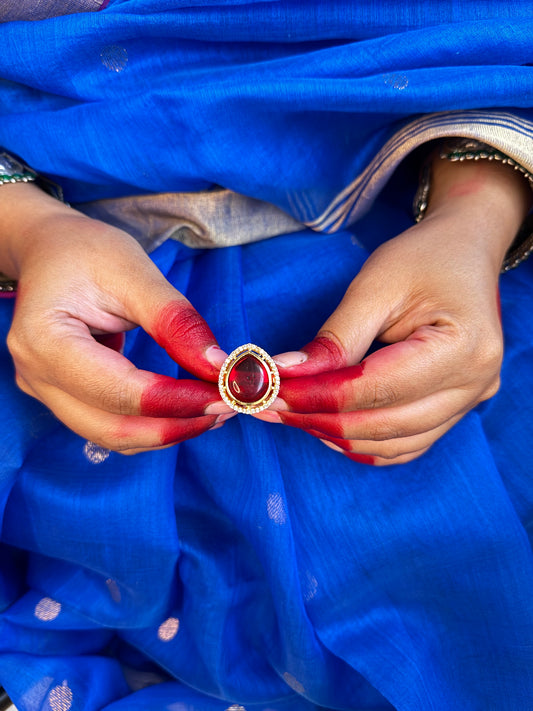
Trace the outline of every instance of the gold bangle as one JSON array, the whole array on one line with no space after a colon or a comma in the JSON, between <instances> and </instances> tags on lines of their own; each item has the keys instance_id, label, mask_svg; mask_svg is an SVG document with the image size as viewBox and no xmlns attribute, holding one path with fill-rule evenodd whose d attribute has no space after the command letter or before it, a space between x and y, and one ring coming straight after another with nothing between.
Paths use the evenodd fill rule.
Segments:
<instances>
[{"instance_id":1,"label":"gold bangle","mask_svg":"<svg viewBox=\"0 0 533 711\"><path fill-rule=\"evenodd\" d=\"M437 154L439 158L453 162L476 161L483 160L496 161L509 166L524 176L533 191L533 174L514 160L497 149L485 143L473 139L463 138L455 138L442 144ZM502 274L514 268L527 259L533 252L533 215L528 215L523 223L506 255L501 270ZM428 207L431 184L431 161L435 156L434 152L422 167L418 189L415 195L413 206L414 219L418 223L424 218Z\"/></svg>"}]
</instances>

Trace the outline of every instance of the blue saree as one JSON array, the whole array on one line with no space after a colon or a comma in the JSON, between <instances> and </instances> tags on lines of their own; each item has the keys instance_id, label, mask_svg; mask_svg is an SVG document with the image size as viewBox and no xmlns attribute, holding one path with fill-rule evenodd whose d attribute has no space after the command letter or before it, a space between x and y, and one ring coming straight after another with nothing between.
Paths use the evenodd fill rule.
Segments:
<instances>
[{"instance_id":1,"label":"blue saree","mask_svg":"<svg viewBox=\"0 0 533 711\"><path fill-rule=\"evenodd\" d=\"M238 415L220 428L166 450L127 457L93 448L58 422L45 408L16 389L4 337L0 346L1 390L4 426L0 432L0 681L21 711L320 711L515 711L531 708L533 696L533 560L530 537L533 509L530 457L532 432L533 265L530 261L500 280L506 348L500 393L468 414L422 458L390 469L354 463L302 432ZM406 157L426 142L447 135L471 135L496 144L528 167L533 155L533 11L530 3L418 3L280 2L116 0L102 9L23 23L14 17L0 26L0 144L60 186L68 200L81 209L95 201L161 192L207 192L218 186L275 205L307 227L299 232L223 249L195 249L167 239L151 254L162 272L198 308L227 352L243 343L256 342L272 354L296 349L311 340L375 245L408 228L416 174ZM125 353L138 367L175 377L184 375L164 351L139 329L127 334ZM14 303L0 299L0 329L7 334Z\"/></svg>"}]
</instances>

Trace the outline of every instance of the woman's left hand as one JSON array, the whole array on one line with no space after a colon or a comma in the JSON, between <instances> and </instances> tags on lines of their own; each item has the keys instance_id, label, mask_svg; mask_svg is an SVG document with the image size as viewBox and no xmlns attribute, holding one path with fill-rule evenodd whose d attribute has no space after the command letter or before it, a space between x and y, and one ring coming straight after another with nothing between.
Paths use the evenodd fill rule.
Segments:
<instances>
[{"instance_id":1,"label":"woman's left hand","mask_svg":"<svg viewBox=\"0 0 533 711\"><path fill-rule=\"evenodd\" d=\"M450 164L439 161L435 168L435 190L426 219L380 247L372 254L350 286L340 305L324 325L314 341L300 351L275 357L283 380L278 400L257 418L301 428L357 461L379 465L408 462L424 453L469 410L498 391L503 342L499 311L498 278L503 257L528 207L530 198L525 180L505 167L488 164ZM365 357L375 339L389 344Z\"/></svg>"}]
</instances>

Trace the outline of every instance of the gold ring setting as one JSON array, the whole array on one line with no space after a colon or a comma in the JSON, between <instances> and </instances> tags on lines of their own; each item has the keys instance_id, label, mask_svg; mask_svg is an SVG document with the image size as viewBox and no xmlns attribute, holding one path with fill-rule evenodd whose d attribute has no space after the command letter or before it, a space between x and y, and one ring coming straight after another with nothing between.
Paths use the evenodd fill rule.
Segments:
<instances>
[{"instance_id":1,"label":"gold ring setting","mask_svg":"<svg viewBox=\"0 0 533 711\"><path fill-rule=\"evenodd\" d=\"M227 358L223 364L220 372L218 384L220 394L224 402L235 411L245 414L252 414L260 412L270 406L277 396L280 388L280 377L276 364L266 351L255 345L250 343L241 346L234 350Z\"/></svg>"}]
</instances>

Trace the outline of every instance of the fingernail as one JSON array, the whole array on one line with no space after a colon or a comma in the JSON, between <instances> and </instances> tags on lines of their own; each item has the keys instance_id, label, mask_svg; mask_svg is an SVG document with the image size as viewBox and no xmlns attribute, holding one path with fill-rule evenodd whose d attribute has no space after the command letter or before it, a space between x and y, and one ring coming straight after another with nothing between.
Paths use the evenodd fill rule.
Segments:
<instances>
[{"instance_id":1,"label":"fingernail","mask_svg":"<svg viewBox=\"0 0 533 711\"><path fill-rule=\"evenodd\" d=\"M285 401L281 398L277 397L274 401L269 407L269 411L274 411L278 412L283 411L288 411L289 407Z\"/></svg>"},{"instance_id":2,"label":"fingernail","mask_svg":"<svg viewBox=\"0 0 533 711\"><path fill-rule=\"evenodd\" d=\"M320 441L328 447L333 450L341 453L345 453L345 450L344 450L338 446L326 440L322 439Z\"/></svg>"},{"instance_id":3,"label":"fingernail","mask_svg":"<svg viewBox=\"0 0 533 711\"><path fill-rule=\"evenodd\" d=\"M227 420L234 416L230 414L225 414L227 415L219 415L216 419L213 424L209 429L210 431L213 430L221 428Z\"/></svg>"},{"instance_id":4,"label":"fingernail","mask_svg":"<svg viewBox=\"0 0 533 711\"><path fill-rule=\"evenodd\" d=\"M288 352L278 355L273 358L274 362L279 366L283 368L287 368L299 365L303 363L308 359L308 355L301 351L294 351L292 352Z\"/></svg>"},{"instance_id":5,"label":"fingernail","mask_svg":"<svg viewBox=\"0 0 533 711\"><path fill-rule=\"evenodd\" d=\"M215 424L221 424L235 416L237 414L234 410L233 412L219 415L215 420Z\"/></svg>"},{"instance_id":6,"label":"fingernail","mask_svg":"<svg viewBox=\"0 0 533 711\"><path fill-rule=\"evenodd\" d=\"M206 415L214 415L225 414L233 412L231 408L227 405L223 401L211 403L205 408L204 413Z\"/></svg>"},{"instance_id":7,"label":"fingernail","mask_svg":"<svg viewBox=\"0 0 533 711\"><path fill-rule=\"evenodd\" d=\"M270 410L265 410L261 412L253 415L255 417L266 422L275 423L281 423L281 419L278 413Z\"/></svg>"},{"instance_id":8,"label":"fingernail","mask_svg":"<svg viewBox=\"0 0 533 711\"><path fill-rule=\"evenodd\" d=\"M214 345L205 350L205 357L213 366L218 368L222 366L228 355L218 346Z\"/></svg>"}]
</instances>

